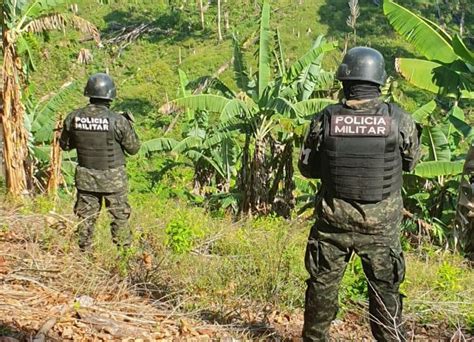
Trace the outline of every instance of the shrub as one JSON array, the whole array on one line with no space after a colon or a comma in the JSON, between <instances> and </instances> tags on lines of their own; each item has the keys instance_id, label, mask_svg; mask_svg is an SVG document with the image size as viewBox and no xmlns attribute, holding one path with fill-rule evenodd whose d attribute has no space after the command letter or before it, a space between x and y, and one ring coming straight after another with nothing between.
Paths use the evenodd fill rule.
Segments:
<instances>
[{"instance_id":1,"label":"shrub","mask_svg":"<svg viewBox=\"0 0 474 342\"><path fill-rule=\"evenodd\" d=\"M172 249L175 253L179 254L186 253L192 250L196 243L198 239L204 237L204 231L198 226L190 222L185 215L180 214L175 218L172 219L166 227L165 231L166 235L166 245Z\"/></svg>"}]
</instances>

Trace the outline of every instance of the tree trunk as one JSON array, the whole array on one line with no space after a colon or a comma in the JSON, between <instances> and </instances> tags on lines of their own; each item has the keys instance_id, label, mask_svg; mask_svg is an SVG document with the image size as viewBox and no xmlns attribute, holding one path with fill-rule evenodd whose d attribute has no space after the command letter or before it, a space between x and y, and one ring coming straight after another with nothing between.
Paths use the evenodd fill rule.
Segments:
<instances>
[{"instance_id":1,"label":"tree trunk","mask_svg":"<svg viewBox=\"0 0 474 342\"><path fill-rule=\"evenodd\" d=\"M291 211L295 205L295 200L293 192L295 187L293 179L294 170L293 165L293 141L291 140L283 146L281 146L271 155L276 159L275 161L278 166L272 181L272 186L269 192L269 202L272 206L272 211L281 216L286 218L290 217Z\"/></svg>"},{"instance_id":2,"label":"tree trunk","mask_svg":"<svg viewBox=\"0 0 474 342\"><path fill-rule=\"evenodd\" d=\"M61 115L58 119L55 129L51 150L50 161L50 166L48 172L49 176L47 184L47 193L50 195L56 195L58 188L61 183L62 179L61 168L61 151L59 143L59 139L61 134L62 126L62 119Z\"/></svg>"},{"instance_id":3,"label":"tree trunk","mask_svg":"<svg viewBox=\"0 0 474 342\"><path fill-rule=\"evenodd\" d=\"M3 151L3 140L4 142L3 135L3 126L0 119L0 178L5 179L5 169ZM4 105L0 104L0 112L4 111L3 110L3 106ZM3 91L3 87L1 87L0 90Z\"/></svg>"},{"instance_id":4,"label":"tree trunk","mask_svg":"<svg viewBox=\"0 0 474 342\"><path fill-rule=\"evenodd\" d=\"M264 214L267 214L269 210L268 195L268 186L267 181L268 177L266 167L265 169L266 161L266 138L261 139L257 139L255 143L255 147L251 170L251 181L249 185L251 193L250 202L250 210Z\"/></svg>"},{"instance_id":5,"label":"tree trunk","mask_svg":"<svg viewBox=\"0 0 474 342\"><path fill-rule=\"evenodd\" d=\"M203 0L199 0L200 17L202 29L203 31L205 28L205 24L204 11Z\"/></svg>"},{"instance_id":6,"label":"tree trunk","mask_svg":"<svg viewBox=\"0 0 474 342\"><path fill-rule=\"evenodd\" d=\"M267 169L267 173L271 175L271 186L269 192L268 199L269 203L274 203L276 197L280 188L280 183L283 178L284 174L284 169L285 165L284 161L286 145L284 145L280 142L272 140L271 143L271 154L272 159L271 163Z\"/></svg>"},{"instance_id":7,"label":"tree trunk","mask_svg":"<svg viewBox=\"0 0 474 342\"><path fill-rule=\"evenodd\" d=\"M250 175L249 165L250 159L249 153L250 145L250 138L249 134L246 134L244 146L242 154L242 162L241 169L239 175L239 190L242 195L242 199L240 207L240 211L239 214L244 215L248 214L250 210L250 186L249 188L250 179L249 175Z\"/></svg>"},{"instance_id":8,"label":"tree trunk","mask_svg":"<svg viewBox=\"0 0 474 342\"><path fill-rule=\"evenodd\" d=\"M221 26L221 0L217 0L218 11L217 14L217 21L218 35L218 39L220 43L223 40Z\"/></svg>"},{"instance_id":9,"label":"tree trunk","mask_svg":"<svg viewBox=\"0 0 474 342\"><path fill-rule=\"evenodd\" d=\"M456 218L455 232L460 238L459 240L462 245L466 257L474 262L474 194L471 189L473 185L472 176L474 172L474 146L471 146L466 157L463 173L460 184L458 194L458 198Z\"/></svg>"},{"instance_id":10,"label":"tree trunk","mask_svg":"<svg viewBox=\"0 0 474 342\"><path fill-rule=\"evenodd\" d=\"M224 13L225 29L227 31L231 30L230 29L230 24L229 13L227 4L227 0L224 0L224 4L225 9Z\"/></svg>"},{"instance_id":11,"label":"tree trunk","mask_svg":"<svg viewBox=\"0 0 474 342\"><path fill-rule=\"evenodd\" d=\"M295 187L296 188L294 180L293 151L294 147L293 144L293 140L287 143L284 154L285 162L285 167L284 190L284 198L285 202L288 206L290 212L295 206L296 202L294 194Z\"/></svg>"},{"instance_id":12,"label":"tree trunk","mask_svg":"<svg viewBox=\"0 0 474 342\"><path fill-rule=\"evenodd\" d=\"M199 159L194 166L195 170L194 171L193 183L194 183L193 193L200 196L204 196L206 193L206 188L212 184L212 179L214 175L214 171L210 168L209 168L207 164L203 159Z\"/></svg>"},{"instance_id":13,"label":"tree trunk","mask_svg":"<svg viewBox=\"0 0 474 342\"><path fill-rule=\"evenodd\" d=\"M3 105L3 110L1 114L4 142L3 150L4 154L7 191L12 195L17 197L25 193L32 178L32 170L29 162L28 149L28 134L24 126L24 121L25 109L21 101L21 91L20 84L22 76L21 69L21 61L15 48L15 42L12 40L11 33L4 24L2 37L3 45L3 91L2 95Z\"/></svg>"},{"instance_id":14,"label":"tree trunk","mask_svg":"<svg viewBox=\"0 0 474 342\"><path fill-rule=\"evenodd\" d=\"M224 16L225 26L225 30L228 31L230 30L230 26L229 15L228 11L225 11Z\"/></svg>"}]
</instances>

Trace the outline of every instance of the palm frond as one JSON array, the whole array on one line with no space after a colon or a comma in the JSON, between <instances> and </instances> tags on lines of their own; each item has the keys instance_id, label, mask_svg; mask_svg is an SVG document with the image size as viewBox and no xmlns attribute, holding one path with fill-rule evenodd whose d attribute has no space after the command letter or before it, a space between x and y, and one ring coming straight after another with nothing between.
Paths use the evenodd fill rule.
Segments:
<instances>
[{"instance_id":1,"label":"palm frond","mask_svg":"<svg viewBox=\"0 0 474 342\"><path fill-rule=\"evenodd\" d=\"M17 18L22 15L22 13L26 11L29 1L27 0L4 0L3 2L3 6L2 10L6 18L9 22L14 22L16 18Z\"/></svg>"},{"instance_id":2,"label":"palm frond","mask_svg":"<svg viewBox=\"0 0 474 342\"><path fill-rule=\"evenodd\" d=\"M36 70L36 67L35 62L33 56L34 56L29 42L27 38L23 36L19 36L17 42L17 50L19 55L23 57L27 66L31 68L32 71Z\"/></svg>"},{"instance_id":3,"label":"palm frond","mask_svg":"<svg viewBox=\"0 0 474 342\"><path fill-rule=\"evenodd\" d=\"M171 152L178 154L190 150L194 148L202 145L203 140L201 137L197 136L188 136L182 140L177 143L173 148Z\"/></svg>"},{"instance_id":4,"label":"palm frond","mask_svg":"<svg viewBox=\"0 0 474 342\"><path fill-rule=\"evenodd\" d=\"M446 136L443 132L441 128L437 127L427 127L423 129L422 138L422 143L427 146L429 151L428 160L431 161L451 161L451 152L448 140Z\"/></svg>"},{"instance_id":5,"label":"palm frond","mask_svg":"<svg viewBox=\"0 0 474 342\"><path fill-rule=\"evenodd\" d=\"M269 101L268 106L267 108L270 109L274 111L278 114L287 117L296 118L298 113L297 109L295 107L291 102L284 98L278 97L279 98L274 98Z\"/></svg>"},{"instance_id":6,"label":"palm frond","mask_svg":"<svg viewBox=\"0 0 474 342\"><path fill-rule=\"evenodd\" d=\"M473 139L474 135L474 129L472 126L465 122L465 115L463 110L459 107L455 105L450 111L448 119L455 129L469 142Z\"/></svg>"},{"instance_id":7,"label":"palm frond","mask_svg":"<svg viewBox=\"0 0 474 342\"><path fill-rule=\"evenodd\" d=\"M460 75L445 65L435 62L421 59L405 58L397 58L395 62L396 70L409 82L418 87L432 92L436 94L440 94L453 97L457 97L460 90L466 90L464 89L460 89Z\"/></svg>"},{"instance_id":8,"label":"palm frond","mask_svg":"<svg viewBox=\"0 0 474 342\"><path fill-rule=\"evenodd\" d=\"M427 178L433 178L443 176L453 176L461 174L463 170L464 161L427 161L419 163L414 171L414 174L420 177Z\"/></svg>"},{"instance_id":9,"label":"palm frond","mask_svg":"<svg viewBox=\"0 0 474 342\"><path fill-rule=\"evenodd\" d=\"M336 103L337 102L333 100L318 98L314 98L316 99L311 99L299 102L294 105L295 109L297 110L300 116L305 118L310 119L317 113L323 110L322 109L328 105Z\"/></svg>"},{"instance_id":10,"label":"palm frond","mask_svg":"<svg viewBox=\"0 0 474 342\"><path fill-rule=\"evenodd\" d=\"M457 33L453 39L453 48L455 53L465 61L471 65L473 68L474 66L474 53L471 51L469 49L461 38ZM474 72L474 70L471 70L471 72Z\"/></svg>"},{"instance_id":11,"label":"palm frond","mask_svg":"<svg viewBox=\"0 0 474 342\"><path fill-rule=\"evenodd\" d=\"M298 96L300 100L306 100L310 98L314 91L318 82L318 77L323 71L321 67L321 62L324 56L324 53L321 53L311 64L304 69L298 77L297 85L298 89ZM319 47L324 42L324 38L321 34L313 44L312 49Z\"/></svg>"},{"instance_id":12,"label":"palm frond","mask_svg":"<svg viewBox=\"0 0 474 342\"><path fill-rule=\"evenodd\" d=\"M189 80L186 73L181 69L178 69L178 71L180 83L181 96L186 96L190 95L190 90L189 92L187 88L189 83Z\"/></svg>"},{"instance_id":13,"label":"palm frond","mask_svg":"<svg viewBox=\"0 0 474 342\"><path fill-rule=\"evenodd\" d=\"M414 112L413 112L412 116L413 118L417 123L424 124L428 123L428 119L431 114L433 113L437 106L436 101L432 100L424 105Z\"/></svg>"},{"instance_id":14,"label":"palm frond","mask_svg":"<svg viewBox=\"0 0 474 342\"><path fill-rule=\"evenodd\" d=\"M220 144L221 142L229 140L233 140L233 136L232 132L228 131L221 131L223 132L218 132L212 133L208 138L207 136L203 143L203 148L210 148Z\"/></svg>"},{"instance_id":15,"label":"palm frond","mask_svg":"<svg viewBox=\"0 0 474 342\"><path fill-rule=\"evenodd\" d=\"M195 80L188 82L187 89L199 89L197 88L203 89L203 93L207 90L214 90L220 92L224 96L228 98L232 98L236 96L233 91L229 87L216 77L212 76L202 76Z\"/></svg>"},{"instance_id":16,"label":"palm frond","mask_svg":"<svg viewBox=\"0 0 474 342\"><path fill-rule=\"evenodd\" d=\"M201 94L199 95L192 95L179 98L171 102L178 107L187 108L198 111L207 111L211 112L220 113L224 110L225 107L231 100L222 96L209 94Z\"/></svg>"},{"instance_id":17,"label":"palm frond","mask_svg":"<svg viewBox=\"0 0 474 342\"><path fill-rule=\"evenodd\" d=\"M282 76L286 75L286 67L285 58L284 54L282 41L280 33L280 32L277 28L275 36L275 41L276 47L274 50L275 59L277 64L277 67L279 71L279 75Z\"/></svg>"}]
</instances>

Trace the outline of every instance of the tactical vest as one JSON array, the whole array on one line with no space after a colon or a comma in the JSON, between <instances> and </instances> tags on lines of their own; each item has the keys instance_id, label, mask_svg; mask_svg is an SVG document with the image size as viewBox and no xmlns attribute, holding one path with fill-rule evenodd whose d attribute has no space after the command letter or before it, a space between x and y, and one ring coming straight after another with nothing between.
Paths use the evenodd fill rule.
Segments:
<instances>
[{"instance_id":1,"label":"tactical vest","mask_svg":"<svg viewBox=\"0 0 474 342\"><path fill-rule=\"evenodd\" d=\"M83 109L77 112L71 123L71 132L73 143L77 150L78 160L79 165L86 168L101 170L106 170L125 165L125 156L121 146L115 139L115 121L116 115L105 106L94 106Z\"/></svg>"},{"instance_id":2,"label":"tactical vest","mask_svg":"<svg viewBox=\"0 0 474 342\"><path fill-rule=\"evenodd\" d=\"M368 110L354 110L339 105L331 106L325 115L324 122L324 138L322 148L324 161L323 181L329 193L336 198L358 201L368 203L376 203L399 191L402 185L402 161L399 146L399 132L400 112L392 109L391 105L383 103L380 107Z\"/></svg>"}]
</instances>

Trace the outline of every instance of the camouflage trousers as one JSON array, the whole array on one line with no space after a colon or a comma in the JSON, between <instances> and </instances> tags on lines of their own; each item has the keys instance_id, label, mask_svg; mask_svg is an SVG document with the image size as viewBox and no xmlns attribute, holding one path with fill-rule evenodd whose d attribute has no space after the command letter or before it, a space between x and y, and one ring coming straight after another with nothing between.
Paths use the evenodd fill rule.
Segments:
<instances>
[{"instance_id":1,"label":"camouflage trousers","mask_svg":"<svg viewBox=\"0 0 474 342\"><path fill-rule=\"evenodd\" d=\"M360 256L368 283L370 324L372 332L377 341L405 341L401 322L402 306L402 297L399 292L399 286L403 282L405 273L405 264L399 238L398 222L392 227L387 227L387 232L383 234L372 235L335 229L322 223L317 223L313 226L309 236L305 259L305 266L311 277L307 280L304 320L303 341L329 341L329 330L331 321L335 319L338 309L338 290L347 264L354 252Z\"/></svg>"},{"instance_id":2,"label":"camouflage trousers","mask_svg":"<svg viewBox=\"0 0 474 342\"><path fill-rule=\"evenodd\" d=\"M128 225L128 221L131 213L131 209L127 197L127 191L123 191L114 193L102 193L82 191L78 189L74 212L81 221L78 226L77 233L79 240L79 247L84 250L91 247L95 226L97 220L103 203L103 201L112 219L111 226L111 234L114 243L120 246L129 246L131 242L131 234Z\"/></svg>"}]
</instances>

